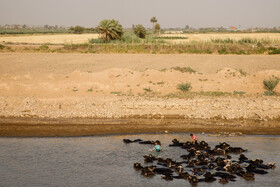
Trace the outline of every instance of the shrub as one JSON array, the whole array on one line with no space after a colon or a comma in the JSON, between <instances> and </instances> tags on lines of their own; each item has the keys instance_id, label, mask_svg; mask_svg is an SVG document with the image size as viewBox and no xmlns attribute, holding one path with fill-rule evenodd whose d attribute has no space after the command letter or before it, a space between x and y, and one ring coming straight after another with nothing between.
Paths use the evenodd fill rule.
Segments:
<instances>
[{"instance_id":1,"label":"shrub","mask_svg":"<svg viewBox=\"0 0 280 187\"><path fill-rule=\"evenodd\" d=\"M6 47L4 45L0 44L0 50L4 49Z\"/></svg>"},{"instance_id":2,"label":"shrub","mask_svg":"<svg viewBox=\"0 0 280 187\"><path fill-rule=\"evenodd\" d=\"M243 44L255 44L259 42L255 39L247 38L243 38L239 40L238 39L238 43Z\"/></svg>"},{"instance_id":3,"label":"shrub","mask_svg":"<svg viewBox=\"0 0 280 187\"><path fill-rule=\"evenodd\" d=\"M228 54L227 48L225 47L221 48L223 49L218 50L218 53L221 54Z\"/></svg>"},{"instance_id":4,"label":"shrub","mask_svg":"<svg viewBox=\"0 0 280 187\"><path fill-rule=\"evenodd\" d=\"M98 44L105 43L103 39L99 38L95 38L97 39L94 38L93 39L89 39L89 43Z\"/></svg>"},{"instance_id":5,"label":"shrub","mask_svg":"<svg viewBox=\"0 0 280 187\"><path fill-rule=\"evenodd\" d=\"M171 68L177 71L179 71L183 73L194 73L198 72L189 67L177 67L179 66Z\"/></svg>"},{"instance_id":6,"label":"shrub","mask_svg":"<svg viewBox=\"0 0 280 187\"><path fill-rule=\"evenodd\" d=\"M264 95L267 96L271 96L275 94L274 92L270 91L264 91Z\"/></svg>"},{"instance_id":7,"label":"shrub","mask_svg":"<svg viewBox=\"0 0 280 187\"><path fill-rule=\"evenodd\" d=\"M269 50L268 54L280 54L280 48L278 49L274 47L269 47L268 50Z\"/></svg>"},{"instance_id":8,"label":"shrub","mask_svg":"<svg viewBox=\"0 0 280 187\"><path fill-rule=\"evenodd\" d=\"M241 69L237 69L237 71L239 71L242 76L247 76L248 73L244 71Z\"/></svg>"},{"instance_id":9,"label":"shrub","mask_svg":"<svg viewBox=\"0 0 280 187\"><path fill-rule=\"evenodd\" d=\"M126 32L122 37L122 41L126 43L130 43L128 44L133 43L140 43L141 41L141 39L140 39L136 36L137 35L132 32Z\"/></svg>"},{"instance_id":10,"label":"shrub","mask_svg":"<svg viewBox=\"0 0 280 187\"><path fill-rule=\"evenodd\" d=\"M265 80L263 81L264 87L265 90L275 93L274 91L273 91L276 86L277 86L279 82L279 78L274 77L270 77L269 80Z\"/></svg>"},{"instance_id":11,"label":"shrub","mask_svg":"<svg viewBox=\"0 0 280 187\"><path fill-rule=\"evenodd\" d=\"M234 42L235 41L229 38L225 39L211 39L211 42L214 43L224 43L222 44L228 43L233 44Z\"/></svg>"},{"instance_id":12,"label":"shrub","mask_svg":"<svg viewBox=\"0 0 280 187\"><path fill-rule=\"evenodd\" d=\"M152 92L153 91L149 88L144 88L142 89L148 92Z\"/></svg>"},{"instance_id":13,"label":"shrub","mask_svg":"<svg viewBox=\"0 0 280 187\"><path fill-rule=\"evenodd\" d=\"M182 83L177 85L177 88L182 91L185 92L189 91L191 88L191 83L189 82L185 82L187 83Z\"/></svg>"},{"instance_id":14,"label":"shrub","mask_svg":"<svg viewBox=\"0 0 280 187\"><path fill-rule=\"evenodd\" d=\"M82 34L83 33L85 29L84 28L80 26L76 26L76 28L75 26L73 30L75 34Z\"/></svg>"},{"instance_id":15,"label":"shrub","mask_svg":"<svg viewBox=\"0 0 280 187\"><path fill-rule=\"evenodd\" d=\"M44 51L49 50L49 47L47 45L43 45L39 47L41 51L42 50L46 50Z\"/></svg>"},{"instance_id":16,"label":"shrub","mask_svg":"<svg viewBox=\"0 0 280 187\"><path fill-rule=\"evenodd\" d=\"M234 91L233 93L235 94L242 95L246 93L247 92L239 91Z\"/></svg>"}]
</instances>

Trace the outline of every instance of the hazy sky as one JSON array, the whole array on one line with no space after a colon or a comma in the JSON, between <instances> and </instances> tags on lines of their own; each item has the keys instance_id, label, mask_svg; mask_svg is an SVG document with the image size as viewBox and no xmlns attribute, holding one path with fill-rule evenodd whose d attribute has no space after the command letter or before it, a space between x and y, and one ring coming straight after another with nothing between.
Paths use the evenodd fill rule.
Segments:
<instances>
[{"instance_id":1,"label":"hazy sky","mask_svg":"<svg viewBox=\"0 0 280 187\"><path fill-rule=\"evenodd\" d=\"M184 27L187 25L197 28L199 27L220 26L263 27L276 27L280 26L280 0L136 0L47 0L0 0L0 25L11 24L45 25L45 24L70 26L79 25L90 27L96 27L102 19L117 19L125 27L131 27L132 24L141 24L147 27L153 27L149 20L152 16L156 17L162 28L177 27Z\"/></svg>"}]
</instances>

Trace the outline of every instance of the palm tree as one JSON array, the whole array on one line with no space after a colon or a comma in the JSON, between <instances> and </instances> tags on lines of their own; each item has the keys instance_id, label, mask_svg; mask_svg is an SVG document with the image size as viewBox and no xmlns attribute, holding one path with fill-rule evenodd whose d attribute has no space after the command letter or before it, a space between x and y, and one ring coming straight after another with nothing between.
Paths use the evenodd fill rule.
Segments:
<instances>
[{"instance_id":1,"label":"palm tree","mask_svg":"<svg viewBox=\"0 0 280 187\"><path fill-rule=\"evenodd\" d=\"M154 26L157 21L156 17L152 17L150 21L151 22L153 23L153 31L155 27L156 26Z\"/></svg>"},{"instance_id":2,"label":"palm tree","mask_svg":"<svg viewBox=\"0 0 280 187\"><path fill-rule=\"evenodd\" d=\"M146 34L146 30L143 25L139 24L135 26L134 29L133 28L135 34L140 38L145 38Z\"/></svg>"},{"instance_id":3,"label":"palm tree","mask_svg":"<svg viewBox=\"0 0 280 187\"><path fill-rule=\"evenodd\" d=\"M155 25L155 29L157 33L158 35L160 31L160 25L158 23Z\"/></svg>"},{"instance_id":4,"label":"palm tree","mask_svg":"<svg viewBox=\"0 0 280 187\"><path fill-rule=\"evenodd\" d=\"M122 25L119 24L119 22L113 19L111 20L107 20L105 19L104 21L103 19L97 27L101 36L105 42L106 43L110 41L111 40L121 39L121 38L123 34L123 30Z\"/></svg>"}]
</instances>

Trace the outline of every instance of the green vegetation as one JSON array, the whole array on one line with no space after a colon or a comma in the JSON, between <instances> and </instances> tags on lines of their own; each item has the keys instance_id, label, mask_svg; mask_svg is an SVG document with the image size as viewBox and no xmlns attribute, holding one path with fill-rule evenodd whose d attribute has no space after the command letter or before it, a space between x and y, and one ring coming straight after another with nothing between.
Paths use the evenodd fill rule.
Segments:
<instances>
[{"instance_id":1,"label":"green vegetation","mask_svg":"<svg viewBox=\"0 0 280 187\"><path fill-rule=\"evenodd\" d=\"M241 75L242 76L247 76L249 74L241 69L237 69L237 70Z\"/></svg>"},{"instance_id":2,"label":"green vegetation","mask_svg":"<svg viewBox=\"0 0 280 187\"><path fill-rule=\"evenodd\" d=\"M155 33L155 23L157 23L157 21L156 17L152 17L150 20L150 21L153 25L153 30Z\"/></svg>"},{"instance_id":3,"label":"green vegetation","mask_svg":"<svg viewBox=\"0 0 280 187\"><path fill-rule=\"evenodd\" d=\"M133 30L136 36L138 36L140 38L144 39L146 36L146 29L142 26L144 25L139 24L138 25L137 24Z\"/></svg>"},{"instance_id":4,"label":"green vegetation","mask_svg":"<svg viewBox=\"0 0 280 187\"><path fill-rule=\"evenodd\" d=\"M8 35L13 34L11 35L24 34L57 34L74 33L74 27L70 27L69 29L64 27L46 25L42 26L44 27L37 26L39 27L32 27L25 25L10 25L8 28L4 26L0 27L0 35ZM96 33L96 29L92 28L82 28L84 29L83 32L86 33Z\"/></svg>"},{"instance_id":5,"label":"green vegetation","mask_svg":"<svg viewBox=\"0 0 280 187\"><path fill-rule=\"evenodd\" d=\"M38 48L40 48L40 50L44 51L48 51L49 49L50 48L46 45L42 45Z\"/></svg>"},{"instance_id":6,"label":"green vegetation","mask_svg":"<svg viewBox=\"0 0 280 187\"><path fill-rule=\"evenodd\" d=\"M189 67L177 67L179 66L175 67L171 68L171 69L182 72L183 73L191 73L189 74L194 73L198 72Z\"/></svg>"},{"instance_id":7,"label":"green vegetation","mask_svg":"<svg viewBox=\"0 0 280 187\"><path fill-rule=\"evenodd\" d=\"M266 96L270 96L275 95L275 93L271 91L264 91L264 95Z\"/></svg>"},{"instance_id":8,"label":"green vegetation","mask_svg":"<svg viewBox=\"0 0 280 187\"><path fill-rule=\"evenodd\" d=\"M230 44L234 43L234 40L229 38L225 39L211 39L211 42L214 43L224 43L222 44L227 43L232 43Z\"/></svg>"},{"instance_id":9,"label":"green vegetation","mask_svg":"<svg viewBox=\"0 0 280 187\"><path fill-rule=\"evenodd\" d=\"M122 92L109 92L112 94L118 95L122 95Z\"/></svg>"},{"instance_id":10,"label":"green vegetation","mask_svg":"<svg viewBox=\"0 0 280 187\"><path fill-rule=\"evenodd\" d=\"M136 44L141 43L142 40L134 33L132 32L125 32L121 39L122 40L117 41L113 41L112 43L116 43L121 44L121 43L132 44Z\"/></svg>"},{"instance_id":11,"label":"green vegetation","mask_svg":"<svg viewBox=\"0 0 280 187\"><path fill-rule=\"evenodd\" d=\"M122 25L119 24L119 22L113 19L111 20L105 20L107 19L103 20L100 23L97 27L97 28L103 39L105 43L107 43L111 40L120 40L124 32L123 31Z\"/></svg>"},{"instance_id":12,"label":"green vegetation","mask_svg":"<svg viewBox=\"0 0 280 187\"><path fill-rule=\"evenodd\" d=\"M93 90L93 88L91 88L86 91L88 92L92 92Z\"/></svg>"},{"instance_id":13,"label":"green vegetation","mask_svg":"<svg viewBox=\"0 0 280 187\"><path fill-rule=\"evenodd\" d=\"M178 98L182 99L191 98L198 96L216 97L228 96L232 96L234 94L227 92L212 92L208 91L210 92L182 92L172 93L164 96L164 97L171 98Z\"/></svg>"},{"instance_id":14,"label":"green vegetation","mask_svg":"<svg viewBox=\"0 0 280 187\"><path fill-rule=\"evenodd\" d=\"M280 54L280 48L277 49L276 47L270 47L269 46L268 51L269 49L268 54L272 55L273 54Z\"/></svg>"},{"instance_id":15,"label":"green vegetation","mask_svg":"<svg viewBox=\"0 0 280 187\"><path fill-rule=\"evenodd\" d=\"M69 53L73 52L88 53L135 53L158 54L233 54L243 55L258 54L280 54L280 47L278 47L280 43L278 39L273 40L271 39L262 39L244 38L239 40L229 39L216 39L208 41L188 41L185 43L172 43L171 40L182 39L187 39L187 37L174 36L170 37L164 37L156 36L147 30L141 25L135 26L133 31L129 30L124 32L122 27L117 20L103 20L96 29L88 28L81 28L86 32L96 32L97 29L102 38L90 39L88 44L81 44L65 45L62 47L57 47L53 50L49 49L48 50L35 47L37 46L28 46L23 50L27 52L29 51L59 53ZM46 33L54 31L54 33L59 32L59 28L48 27L46 26L45 28L34 32L39 33L47 31ZM78 26L68 29L64 29L62 33L71 33L75 32L75 28L80 28ZM12 47L11 49L5 48L0 46L1 50L10 52L20 50ZM151 19L151 20L155 32L155 24L157 21L155 17ZM247 76L245 72L239 71L243 76Z\"/></svg>"},{"instance_id":16,"label":"green vegetation","mask_svg":"<svg viewBox=\"0 0 280 187\"><path fill-rule=\"evenodd\" d=\"M160 32L160 26L158 22L155 26L156 33L159 34Z\"/></svg>"},{"instance_id":17,"label":"green vegetation","mask_svg":"<svg viewBox=\"0 0 280 187\"><path fill-rule=\"evenodd\" d=\"M72 30L64 29L51 29L35 28L30 28L14 29L8 29L0 28L0 35L4 35L11 34L15 35L20 34L56 34L69 33L73 33L73 31Z\"/></svg>"},{"instance_id":18,"label":"green vegetation","mask_svg":"<svg viewBox=\"0 0 280 187\"><path fill-rule=\"evenodd\" d=\"M169 40L184 39L188 39L188 37L174 36L156 36L152 38L156 39L160 39Z\"/></svg>"},{"instance_id":19,"label":"green vegetation","mask_svg":"<svg viewBox=\"0 0 280 187\"><path fill-rule=\"evenodd\" d=\"M182 83L177 85L177 89L181 90L182 92L186 92L190 90L191 88L191 83L189 82L185 82L187 83Z\"/></svg>"},{"instance_id":20,"label":"green vegetation","mask_svg":"<svg viewBox=\"0 0 280 187\"><path fill-rule=\"evenodd\" d=\"M143 90L145 90L147 92L152 92L151 88L143 88Z\"/></svg>"},{"instance_id":21,"label":"green vegetation","mask_svg":"<svg viewBox=\"0 0 280 187\"><path fill-rule=\"evenodd\" d=\"M210 39L211 43L222 44L242 44L240 45L249 44L254 44L258 47L262 47L263 45L275 43L279 43L279 41L278 40L274 40L266 38L261 39L251 38L243 38L238 40L234 39L226 38L228 39Z\"/></svg>"},{"instance_id":22,"label":"green vegetation","mask_svg":"<svg viewBox=\"0 0 280 187\"><path fill-rule=\"evenodd\" d=\"M151 39L152 37L148 36L144 39L139 38L133 32L129 32L124 34L120 40L112 40L107 43L102 39L91 39L89 44L79 44L65 45L62 47L58 47L52 50L49 50L49 52L54 53L69 53L73 52L88 53L126 53L159 54L179 54L183 53L190 54L210 54L214 53L223 54L247 54L245 55L254 54L267 54L269 50L266 48L260 49L256 47L255 48L243 46L228 46L228 48L212 45L214 44L200 44L194 43L185 45L183 44L165 44L164 40ZM28 51L32 52L37 46L29 46L25 48L26 53ZM243 52L240 52L241 48Z\"/></svg>"},{"instance_id":23,"label":"green vegetation","mask_svg":"<svg viewBox=\"0 0 280 187\"><path fill-rule=\"evenodd\" d=\"M100 38L95 38L93 39L89 39L89 43L96 44L102 44L106 42L102 39Z\"/></svg>"},{"instance_id":24,"label":"green vegetation","mask_svg":"<svg viewBox=\"0 0 280 187\"><path fill-rule=\"evenodd\" d=\"M234 91L233 93L236 95L242 95L246 93L247 92L239 91Z\"/></svg>"},{"instance_id":25,"label":"green vegetation","mask_svg":"<svg viewBox=\"0 0 280 187\"><path fill-rule=\"evenodd\" d=\"M161 81L156 83L159 85L161 85L165 83L164 81Z\"/></svg>"},{"instance_id":26,"label":"green vegetation","mask_svg":"<svg viewBox=\"0 0 280 187\"><path fill-rule=\"evenodd\" d=\"M2 50L6 47L4 45L0 44L0 50Z\"/></svg>"},{"instance_id":27,"label":"green vegetation","mask_svg":"<svg viewBox=\"0 0 280 187\"><path fill-rule=\"evenodd\" d=\"M280 79L277 77L270 77L269 80L266 80L266 78L263 82L263 86L264 84L263 88L269 92L266 93L270 92L273 92L275 94L274 88L278 85Z\"/></svg>"},{"instance_id":28,"label":"green vegetation","mask_svg":"<svg viewBox=\"0 0 280 187\"><path fill-rule=\"evenodd\" d=\"M84 31L85 30L84 27L79 26L75 26L73 29L74 33L77 34L82 34Z\"/></svg>"},{"instance_id":29,"label":"green vegetation","mask_svg":"<svg viewBox=\"0 0 280 187\"><path fill-rule=\"evenodd\" d=\"M107 41L105 44L105 40L100 38L95 39L91 39L90 38L89 43L96 44L103 44L105 45L114 44L115 47L117 43L118 46L123 45L125 45L130 44L134 46L130 47L138 50L139 47L142 47L142 46L136 46L139 45L154 45L163 44L165 43L163 39L158 39L154 37L150 34L145 34L145 38L144 35L144 33L141 33L144 31L137 31L137 33L129 31L126 31L119 40L113 40ZM156 47L161 48L160 46L156 46ZM145 46L143 46L143 48L145 48ZM137 28L136 26L135 29ZM137 35L138 34L140 35Z\"/></svg>"}]
</instances>

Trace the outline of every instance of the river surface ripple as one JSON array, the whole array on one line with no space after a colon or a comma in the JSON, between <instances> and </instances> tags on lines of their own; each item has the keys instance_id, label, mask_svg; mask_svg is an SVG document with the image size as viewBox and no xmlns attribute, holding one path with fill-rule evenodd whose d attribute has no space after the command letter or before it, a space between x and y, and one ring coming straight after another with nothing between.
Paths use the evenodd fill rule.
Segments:
<instances>
[{"instance_id":1,"label":"river surface ripple","mask_svg":"<svg viewBox=\"0 0 280 187\"><path fill-rule=\"evenodd\" d=\"M127 138L131 139L156 140L161 140L164 151L158 154L164 158L170 157L180 162L180 155L188 153L187 151L177 147L168 147L171 143L172 139L176 138L181 141L185 141L189 140L189 134L177 134L149 134L127 135L98 136L86 137L60 138L0 138L0 186L101 186L191 186L188 181L182 180L164 181L159 174L151 178L146 178L140 175L140 171L135 171L132 164L136 162L144 163L143 155L151 153L148 151L154 146L148 145L141 145L137 143L128 144L124 144L122 139ZM248 135L237 137L211 137L207 135L197 134L200 140L205 140L213 148L217 143L226 141L232 146L241 147L249 150L244 154L249 158L260 158L264 160L265 164L269 162L276 162L277 166L274 170L268 170L270 174L264 175L255 175L255 181L246 181L238 176L236 182L230 182L224 185L217 182L209 183L199 183L197 186L280 186L280 136L274 136ZM240 155L232 155L235 160Z\"/></svg>"}]
</instances>

